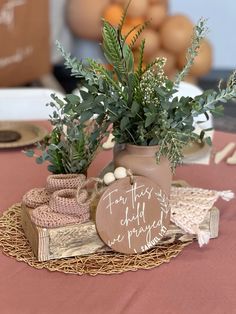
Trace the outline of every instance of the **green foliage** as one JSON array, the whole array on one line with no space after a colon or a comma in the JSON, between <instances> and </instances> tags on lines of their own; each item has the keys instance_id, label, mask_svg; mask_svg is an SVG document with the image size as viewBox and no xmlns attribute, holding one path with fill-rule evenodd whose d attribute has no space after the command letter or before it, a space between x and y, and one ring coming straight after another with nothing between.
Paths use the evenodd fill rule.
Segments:
<instances>
[{"instance_id":1,"label":"green foliage","mask_svg":"<svg viewBox=\"0 0 236 314\"><path fill-rule=\"evenodd\" d=\"M142 33L148 25L150 23L146 22L142 25L138 25L137 27L137 31L136 33L131 40L131 42L129 46L132 49Z\"/></svg>"},{"instance_id":2,"label":"green foliage","mask_svg":"<svg viewBox=\"0 0 236 314\"><path fill-rule=\"evenodd\" d=\"M198 52L199 46L207 31L205 19L201 19L193 31L192 43L186 57L186 65L173 82L164 75L165 58L157 58L143 69L143 57L145 45L145 40L140 44L138 69L134 69L134 59L131 49L148 23L137 26L130 46L126 42L128 34L122 36L122 28L128 11L125 10L118 27L113 27L108 21L103 21L103 40L102 47L106 58L112 69L108 70L94 60L88 59L86 65L68 55L58 43L58 47L65 59L65 65L71 69L72 75L79 77L82 81L85 88L81 92L81 100L72 95L67 96L65 106L68 120L73 123L69 125L72 130L66 147L61 147L62 123L58 116L54 117L53 122L56 127L55 136L57 142L49 145L50 155L53 159L53 165L58 165L56 171L61 171L61 168L75 170L78 160L85 164L78 169L85 169L91 160L93 153L99 142L105 134L109 125L113 123L113 134L117 143L128 143L145 146L158 145L156 157L159 163L161 156L167 156L171 163L173 170L181 161L183 148L191 141L205 141L210 144L209 138L205 138L205 133L203 129L200 135L194 133L193 118L203 113L208 121L210 112L215 115L221 114L223 107L217 103L222 103L236 97L236 86L235 73L230 77L227 86L216 91L206 91L201 95L194 98L188 97L179 98L175 96L180 82L188 72ZM79 125L72 126L77 119L83 124L94 115L96 115L96 130L90 135L85 135ZM84 134L77 144L78 138L74 128ZM88 153L84 154L84 148L92 146ZM75 145L75 149L70 150L69 145ZM59 99L53 99L60 105ZM46 154L43 159L50 158Z\"/></svg>"},{"instance_id":3,"label":"green foliage","mask_svg":"<svg viewBox=\"0 0 236 314\"><path fill-rule=\"evenodd\" d=\"M127 15L128 9L132 0L129 0L124 10L119 23L118 26L118 30L120 33L122 29L125 22L126 17Z\"/></svg>"},{"instance_id":4,"label":"green foliage","mask_svg":"<svg viewBox=\"0 0 236 314\"><path fill-rule=\"evenodd\" d=\"M145 39L143 39L140 46L139 53L139 60L137 69L136 73L137 73L138 80L140 81L142 77L143 71L143 65L144 55L145 43Z\"/></svg>"},{"instance_id":5,"label":"green foliage","mask_svg":"<svg viewBox=\"0 0 236 314\"><path fill-rule=\"evenodd\" d=\"M202 18L201 18L198 23L194 28L194 29L191 46L189 48L187 52L186 59L186 63L184 67L180 73L179 72L175 80L175 84L178 85L184 78L188 73L190 69L194 62L195 57L198 55L198 50L199 50L202 39L205 37L208 30L206 26L206 20Z\"/></svg>"},{"instance_id":6,"label":"green foliage","mask_svg":"<svg viewBox=\"0 0 236 314\"><path fill-rule=\"evenodd\" d=\"M100 132L96 123L93 123L89 126L84 125L82 120L87 121L93 114L88 115L88 111L94 98L89 95L91 94L84 91L82 101L77 95L67 95L63 101L54 95L52 95L53 101L49 105L54 108L53 114L50 119L53 129L49 135L45 138L43 142L38 144L36 151L32 150L27 151L26 155L30 157L36 157L36 163L41 164L45 161L49 163L48 170L53 173L57 174L68 173L85 173L93 159L100 142ZM80 118L77 111L81 104L85 110L84 116ZM98 126L103 130L102 129L102 125Z\"/></svg>"}]
</instances>

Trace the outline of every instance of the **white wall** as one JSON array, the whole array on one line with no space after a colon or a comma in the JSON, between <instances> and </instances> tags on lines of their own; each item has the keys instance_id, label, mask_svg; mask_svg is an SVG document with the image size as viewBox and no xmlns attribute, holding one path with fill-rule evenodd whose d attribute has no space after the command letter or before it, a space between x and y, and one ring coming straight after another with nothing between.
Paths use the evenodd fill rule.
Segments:
<instances>
[{"instance_id":1,"label":"white wall","mask_svg":"<svg viewBox=\"0 0 236 314\"><path fill-rule=\"evenodd\" d=\"M172 14L177 13L184 13L189 16L195 24L200 17L209 18L208 23L210 30L208 37L213 45L214 51L214 68L221 69L236 69L236 0L171 0L170 10Z\"/></svg>"}]
</instances>

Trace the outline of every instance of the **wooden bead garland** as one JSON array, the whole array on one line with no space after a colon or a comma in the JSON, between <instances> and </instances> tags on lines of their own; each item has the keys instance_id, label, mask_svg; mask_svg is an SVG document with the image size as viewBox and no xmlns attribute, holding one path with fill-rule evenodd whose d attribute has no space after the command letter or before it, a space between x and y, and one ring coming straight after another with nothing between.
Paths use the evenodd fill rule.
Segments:
<instances>
[{"instance_id":1,"label":"wooden bead garland","mask_svg":"<svg viewBox=\"0 0 236 314\"><path fill-rule=\"evenodd\" d=\"M113 182L119 179L121 179L127 177L128 174L126 168L124 167L118 167L113 171L115 172L109 172L105 174L103 178L103 183L104 181L105 185L109 185Z\"/></svg>"}]
</instances>

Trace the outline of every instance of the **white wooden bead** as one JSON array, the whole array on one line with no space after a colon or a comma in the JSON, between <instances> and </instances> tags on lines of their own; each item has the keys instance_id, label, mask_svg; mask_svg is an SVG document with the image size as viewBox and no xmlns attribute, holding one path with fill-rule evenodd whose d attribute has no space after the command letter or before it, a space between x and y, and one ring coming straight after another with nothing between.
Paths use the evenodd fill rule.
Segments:
<instances>
[{"instance_id":1,"label":"white wooden bead","mask_svg":"<svg viewBox=\"0 0 236 314\"><path fill-rule=\"evenodd\" d=\"M127 173L126 168L122 167L117 167L114 172L114 175L116 179L121 179L127 177Z\"/></svg>"},{"instance_id":2,"label":"white wooden bead","mask_svg":"<svg viewBox=\"0 0 236 314\"><path fill-rule=\"evenodd\" d=\"M108 137L106 142L104 142L102 146L104 150L105 149L109 150L107 149L112 149L115 145L115 141L113 141L114 137L111 132Z\"/></svg>"},{"instance_id":3,"label":"white wooden bead","mask_svg":"<svg viewBox=\"0 0 236 314\"><path fill-rule=\"evenodd\" d=\"M105 174L103 178L104 183L107 185L108 185L115 181L116 179L113 173L111 172L109 172Z\"/></svg>"}]
</instances>

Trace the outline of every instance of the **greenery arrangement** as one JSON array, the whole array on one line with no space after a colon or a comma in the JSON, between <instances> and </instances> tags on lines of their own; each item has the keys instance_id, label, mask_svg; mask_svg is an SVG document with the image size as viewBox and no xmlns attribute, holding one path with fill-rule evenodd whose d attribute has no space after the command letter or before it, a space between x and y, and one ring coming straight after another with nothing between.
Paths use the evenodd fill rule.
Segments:
<instances>
[{"instance_id":1,"label":"greenery arrangement","mask_svg":"<svg viewBox=\"0 0 236 314\"><path fill-rule=\"evenodd\" d=\"M77 171L87 167L102 138L107 135L109 125L113 125L113 134L117 143L127 143L145 146L158 145L156 157L158 163L162 155L166 156L170 161L173 169L180 163L183 157L182 151L185 146L193 140L210 142L210 138L205 137L205 129L199 135L194 132L193 118L203 113L208 121L210 112L214 115L222 114L223 106L218 104L236 97L236 76L234 72L230 77L226 85L223 89L220 84L218 91L211 90L205 91L202 95L195 97L183 97L179 98L175 96L180 83L187 74L197 54L201 41L205 37L207 30L205 19L201 19L193 31L192 42L186 57L186 64L182 71L177 75L174 81L169 80L165 75L163 69L166 62L166 58L158 58L154 60L144 68L143 63L143 58L145 46L145 39L141 40L138 67L135 69L132 48L145 28L147 24L135 26L127 35L123 36L122 30L128 9L128 5L117 28L113 27L110 23L104 20L102 32L103 38L102 47L106 58L111 67L111 71L92 59L88 59L86 64L66 53L61 45L57 44L65 60L65 65L71 69L71 74L79 78L83 87L81 91L81 96L69 95L62 101L55 97L53 106L59 107L67 118L59 119L56 113L54 119L56 144L53 133L50 139L48 148L44 150L47 144L43 146L44 153L40 160L48 160L54 165L58 157L54 158L54 153L59 153L61 162L67 160L63 164L64 170ZM62 133L62 123L69 124L71 132L68 138L68 143L62 145L59 138ZM85 136L84 131L84 123L95 116L93 131ZM135 33L129 46L126 42L127 37ZM73 153L68 153L72 144L76 147ZM59 166L50 169L54 171L62 171ZM64 156L61 152L62 147L67 152ZM77 163L85 165L76 167ZM76 121L76 127L72 124Z\"/></svg>"},{"instance_id":2,"label":"greenery arrangement","mask_svg":"<svg viewBox=\"0 0 236 314\"><path fill-rule=\"evenodd\" d=\"M86 174L88 168L94 158L94 156L100 144L99 134L97 133L92 135L91 130L96 131L96 125L92 123L85 125L80 123L77 111L77 96L71 95L67 95L63 101L56 96L52 95L54 101L47 105L54 108L53 114L50 119L53 129L49 135L42 142L37 144L37 153L33 150L27 150L26 155L30 157L36 157L36 162L40 164L46 161L49 163L48 170L53 173L57 174L72 173L82 173ZM101 125L100 128L102 130Z\"/></svg>"}]
</instances>

